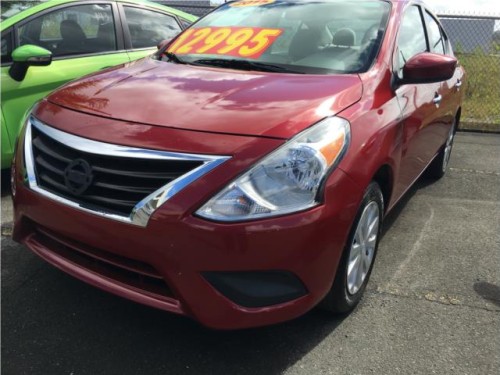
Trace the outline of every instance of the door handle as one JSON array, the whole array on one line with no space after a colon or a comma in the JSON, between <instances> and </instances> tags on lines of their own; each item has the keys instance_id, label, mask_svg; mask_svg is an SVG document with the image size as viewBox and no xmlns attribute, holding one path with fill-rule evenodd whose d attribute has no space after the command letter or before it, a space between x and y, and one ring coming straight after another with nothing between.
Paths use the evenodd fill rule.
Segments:
<instances>
[{"instance_id":1,"label":"door handle","mask_svg":"<svg viewBox=\"0 0 500 375\"><path fill-rule=\"evenodd\" d=\"M457 79L457 81L455 85L455 86L457 89L457 91L459 91L463 84L463 82L459 79Z\"/></svg>"},{"instance_id":2,"label":"door handle","mask_svg":"<svg viewBox=\"0 0 500 375\"><path fill-rule=\"evenodd\" d=\"M434 98L433 99L433 103L437 106L439 106L442 100L442 95L441 95L437 93L436 93Z\"/></svg>"}]
</instances>

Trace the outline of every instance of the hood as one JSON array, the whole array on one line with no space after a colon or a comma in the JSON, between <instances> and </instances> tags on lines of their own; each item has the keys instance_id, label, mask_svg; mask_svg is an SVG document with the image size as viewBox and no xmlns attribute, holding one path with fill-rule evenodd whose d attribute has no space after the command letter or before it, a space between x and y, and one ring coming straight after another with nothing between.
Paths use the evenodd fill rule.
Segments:
<instances>
[{"instance_id":1,"label":"hood","mask_svg":"<svg viewBox=\"0 0 500 375\"><path fill-rule=\"evenodd\" d=\"M109 71L98 73L70 83L48 96L50 102L70 109L103 117L144 124L197 131L279 138L289 138L323 118L337 113L359 100L362 93L362 83L357 75L308 75L242 71L210 67L205 67L168 63L147 58Z\"/></svg>"}]
</instances>

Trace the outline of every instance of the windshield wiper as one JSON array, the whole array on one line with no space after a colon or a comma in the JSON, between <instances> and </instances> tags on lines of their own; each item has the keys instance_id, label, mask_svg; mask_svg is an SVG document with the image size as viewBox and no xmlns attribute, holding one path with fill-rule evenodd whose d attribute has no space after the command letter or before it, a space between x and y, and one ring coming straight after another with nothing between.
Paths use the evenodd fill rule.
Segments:
<instances>
[{"instance_id":1,"label":"windshield wiper","mask_svg":"<svg viewBox=\"0 0 500 375\"><path fill-rule=\"evenodd\" d=\"M217 66L237 69L248 70L256 70L269 72L292 73L300 74L304 74L303 72L292 70L285 67L266 63L246 60L230 59L201 59L199 60L195 60L192 64L198 65L202 65Z\"/></svg>"},{"instance_id":2,"label":"windshield wiper","mask_svg":"<svg viewBox=\"0 0 500 375\"><path fill-rule=\"evenodd\" d=\"M166 52L164 53L168 60L168 61L172 61L179 64L187 64L184 60L180 59L177 55L171 52Z\"/></svg>"}]
</instances>

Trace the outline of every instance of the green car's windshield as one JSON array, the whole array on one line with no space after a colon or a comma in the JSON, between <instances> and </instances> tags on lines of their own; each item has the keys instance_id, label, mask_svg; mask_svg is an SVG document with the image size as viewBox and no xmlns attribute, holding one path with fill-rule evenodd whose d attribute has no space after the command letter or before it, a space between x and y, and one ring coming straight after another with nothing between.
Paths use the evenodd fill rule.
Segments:
<instances>
[{"instance_id":1,"label":"green car's windshield","mask_svg":"<svg viewBox=\"0 0 500 375\"><path fill-rule=\"evenodd\" d=\"M226 4L211 13L187 30L169 46L168 53L162 58L167 61L227 67L239 69L316 74L343 73L355 73L365 71L371 66L377 55L385 30L390 10L390 3L379 0L240 0ZM242 65L241 60L250 62Z\"/></svg>"},{"instance_id":2,"label":"green car's windshield","mask_svg":"<svg viewBox=\"0 0 500 375\"><path fill-rule=\"evenodd\" d=\"M44 2L43 0L38 1L34 0L35 1L1 1L1 21L5 20L27 9Z\"/></svg>"}]
</instances>

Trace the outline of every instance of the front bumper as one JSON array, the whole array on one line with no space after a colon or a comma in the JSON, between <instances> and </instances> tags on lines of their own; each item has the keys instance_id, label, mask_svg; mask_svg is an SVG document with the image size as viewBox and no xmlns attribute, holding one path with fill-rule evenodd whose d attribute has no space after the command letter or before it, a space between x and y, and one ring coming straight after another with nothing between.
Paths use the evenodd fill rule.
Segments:
<instances>
[{"instance_id":1,"label":"front bumper","mask_svg":"<svg viewBox=\"0 0 500 375\"><path fill-rule=\"evenodd\" d=\"M26 188L18 178L16 184L14 239L27 245L33 252L60 269L90 284L115 294L149 306L189 316L209 327L221 329L231 329L271 324L295 318L315 306L324 296L331 286L344 244L357 204L359 190L345 174L336 172L336 192L340 203L321 206L309 211L268 220L228 225L208 222L189 215L181 220L153 219L145 229L80 212L44 197ZM203 275L208 272L271 271L290 272L299 279L308 293L290 301L269 306L247 307L239 305L222 294Z\"/></svg>"}]
</instances>

